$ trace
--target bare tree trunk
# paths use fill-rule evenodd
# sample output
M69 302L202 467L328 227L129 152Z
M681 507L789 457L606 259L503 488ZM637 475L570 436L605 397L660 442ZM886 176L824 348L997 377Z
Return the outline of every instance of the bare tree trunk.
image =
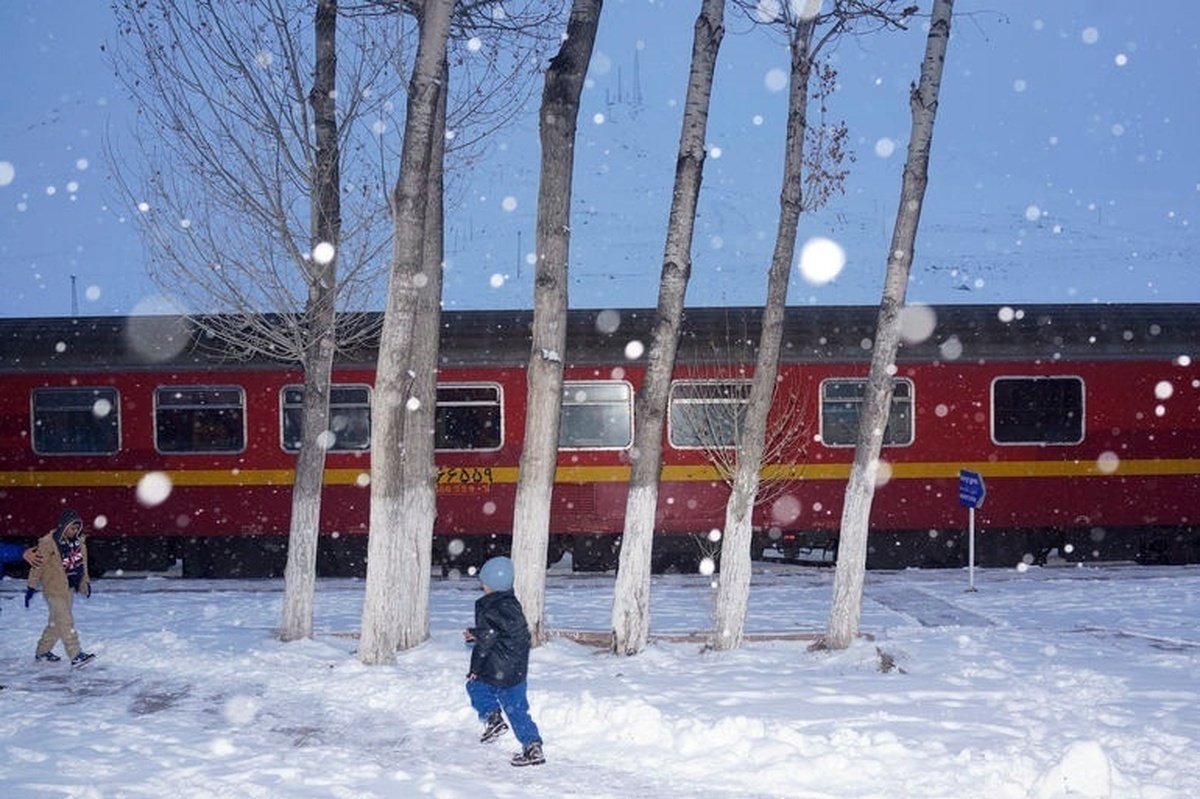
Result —
M550 510L557 460L566 336L571 200L575 141L579 101L594 43L603 0L573 0L565 39L547 70L540 112L541 167L537 215L536 246L537 256L531 355L527 375L526 435L521 457L514 513L513 549L515 592L523 607L535 646L544 640L544 598Z
M309 100L314 112L316 149L311 187L312 256L305 316L311 325L304 361L305 386L301 443L295 471L280 637L285 641L311 638L320 516L328 423L332 363L336 348L335 321L337 290L336 250L340 242L340 183L338 129L336 118L336 0L319 0L314 18L315 50L315 77Z
M704 0L694 27L693 49L660 282L656 319L643 383L637 395L632 461L621 550L612 611L612 648L615 653L630 655L643 651L648 640L650 621L649 595L654 530L662 459L662 443L671 377L674 371L685 297L691 270L690 253L703 170L708 114L716 62L724 30L725 0Z
M418 287L418 300L412 359L412 408L408 411L405 429L404 487L406 532L400 564L401 584L407 588L399 594L401 605L398 645L400 650L410 649L429 638L429 591L432 562L433 527L436 515L436 470L435 461L436 381L440 339L443 247L444 240L442 183L445 136L437 134L445 129L446 93L444 89L440 95L431 147L425 229L425 249L422 279ZM449 67L444 63L442 73L443 88L448 88Z
M432 138L442 134L436 127L453 0L425 0L418 12L420 31L418 50L410 83L400 175L393 193L394 234L391 278L378 359L372 410L372 456L368 559L361 634L358 658L368 665L392 663L401 644L400 631L414 625L401 615L419 604L412 598L420 586L403 583L403 557L418 550L414 532L426 523L406 514L434 512L420 504L421 495L407 496L408 480L421 477L404 469L406 436L412 381L414 326L418 311L422 270L426 262L427 189L434 147Z
M953 0L935 0L919 84L911 93L912 135L908 150L897 217L888 258L887 271L868 379L862 404L856 448L844 504L832 600L825 645L833 649L846 649L858 633L865 569L869 521L880 451L889 413L900 320L926 186L932 138L945 57L950 31Z
M750 586L752 522L767 436L767 422L774 394L782 337L787 294L800 214L803 210L801 192L810 75L813 67L811 46L815 19L798 19L790 36L791 70L783 177L776 242L769 271L767 299L764 310L756 365L730 497L727 504L712 646L716 649L733 649L741 646Z

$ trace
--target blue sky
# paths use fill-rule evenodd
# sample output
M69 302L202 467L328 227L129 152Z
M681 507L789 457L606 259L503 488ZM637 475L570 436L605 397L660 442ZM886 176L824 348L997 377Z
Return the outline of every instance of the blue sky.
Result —
M1160 0L1153 15L1136 5L1098 0L959 2L946 65L928 188L909 298L925 302L1200 301L1195 272L1200 201L1200 114L1191 87L1200 72L1200 47L1192 35L1199 12L1188 0ZM70 314L73 274L80 314L123 314L142 308L160 290L150 282L128 208L108 182L102 143L106 130L120 136L134 114L101 55L101 46L115 35L109 4L98 0L9 0L0 7L0 58L9 79L0 84L0 258L6 277L0 316ZM607 0L580 121L573 217L571 303L581 307L653 305L655 299L696 3L679 0ZM775 227L786 95L776 78L788 65L783 46L731 14L714 92L689 304L762 304ZM909 33L845 40L834 54L841 85L831 102L831 116L846 119L857 158L843 196L801 223L801 240L825 236L843 246L847 264L834 281L817 285L795 273L790 299L794 304L877 303L909 132L908 86L917 76L925 35L918 23ZM499 135L457 207L448 209L447 308L528 307L531 303L530 250L537 189L536 106L519 124Z

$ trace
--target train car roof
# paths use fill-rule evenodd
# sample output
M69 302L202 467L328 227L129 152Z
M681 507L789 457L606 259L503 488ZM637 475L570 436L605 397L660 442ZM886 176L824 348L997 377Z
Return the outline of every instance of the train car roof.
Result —
M958 360L1089 360L1193 357L1200 338L1200 304L914 305L907 314L898 361ZM0 372L120 369L217 369L249 366L295 368L296 363L223 346L205 331L204 317L141 316L135 317L61 317L0 319ZM879 308L866 306L793 306L785 314L782 359L795 362L869 361ZM532 310L505 311L448 311L442 313L440 359L442 366L520 366L529 360ZM568 314L566 363L577 365L644 362L655 322L655 309L573 309ZM761 307L704 307L685 310L679 354L681 362L753 363L760 333ZM340 365L374 366L378 337L339 357ZM357 317L355 323L377 331L380 319L376 313Z

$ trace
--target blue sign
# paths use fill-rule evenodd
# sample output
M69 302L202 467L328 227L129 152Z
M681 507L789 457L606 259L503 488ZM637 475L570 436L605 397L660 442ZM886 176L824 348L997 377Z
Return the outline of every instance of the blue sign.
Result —
M978 508L982 507L986 492L982 475L976 472L965 470L960 470L959 499L961 505L971 508Z

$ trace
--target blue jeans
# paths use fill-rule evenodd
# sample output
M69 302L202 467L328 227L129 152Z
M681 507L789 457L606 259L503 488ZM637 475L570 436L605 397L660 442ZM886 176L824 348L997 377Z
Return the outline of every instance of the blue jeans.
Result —
M523 747L535 741L540 742L541 738L537 727L529 714L529 707L527 697L527 683L523 681L511 687L497 687L477 679L466 682L466 689L473 707L482 721L495 711L502 710L510 723L513 733Z

